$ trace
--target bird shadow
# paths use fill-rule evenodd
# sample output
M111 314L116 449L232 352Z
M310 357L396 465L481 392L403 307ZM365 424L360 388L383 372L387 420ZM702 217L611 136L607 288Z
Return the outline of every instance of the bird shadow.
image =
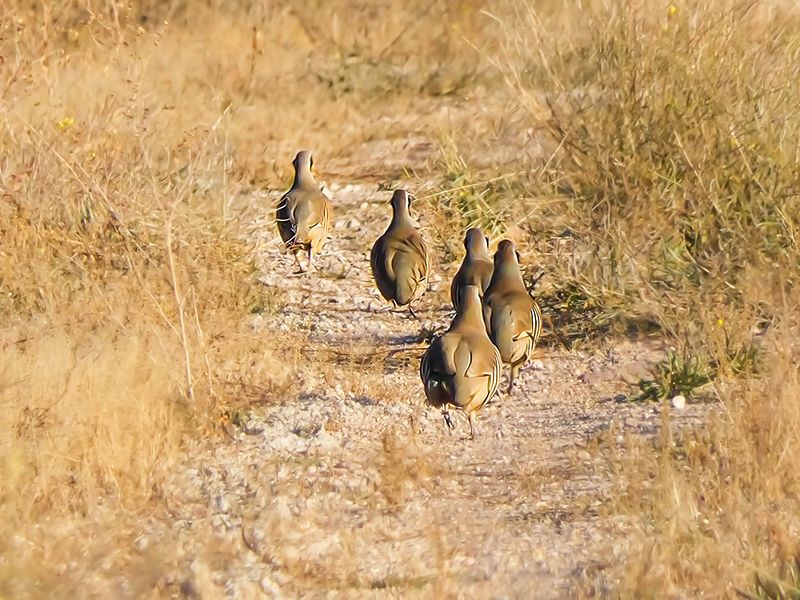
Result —
M358 396L351 399L362 406L366 407L371 406L375 406L379 405L379 402L373 399L366 396Z

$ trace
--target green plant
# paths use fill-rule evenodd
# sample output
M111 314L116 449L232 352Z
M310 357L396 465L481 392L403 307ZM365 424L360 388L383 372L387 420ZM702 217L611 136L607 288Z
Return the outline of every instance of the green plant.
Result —
M716 372L708 363L697 356L684 353L682 357L673 351L669 351L666 361L657 366L652 379L643 379L638 383L641 393L635 401L655 400L659 401L680 394L688 397L692 395L695 390L713 381Z

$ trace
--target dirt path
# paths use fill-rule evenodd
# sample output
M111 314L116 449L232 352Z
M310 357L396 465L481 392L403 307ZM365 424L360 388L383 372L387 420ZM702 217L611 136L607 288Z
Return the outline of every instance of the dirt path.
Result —
M174 582L176 594L226 593L232 597L367 597L559 598L577 594L608 595L628 551L627 522L609 517L609 503L625 487L624 475L609 472L607 460L596 449L598 437L612 435L621 445L624 435L656 435L661 421L658 407L616 401L631 390L622 380L660 359L660 345L618 341L589 353L542 346L535 367L524 371L513 394L498 399L479 413L478 438L470 441L465 418L459 414L457 431L449 435L438 411L425 407L417 368L425 345L420 332L445 329L451 316L447 293L450 273L437 272L418 312L421 322L386 307L371 282L368 249L389 221L388 193L369 187L333 187L336 226L317 273L296 277L291 256L280 254L269 215L258 228L260 278L266 287L282 289L279 309L252 317L251 325L266 338L277 333L297 335L310 368L298 373L303 393L256 405L230 429L235 441L194 452L172 482L180 501L165 521L139 537L144 545L158 535L178 535L186 556ZM700 425L706 406L692 405L672 417L675 428Z

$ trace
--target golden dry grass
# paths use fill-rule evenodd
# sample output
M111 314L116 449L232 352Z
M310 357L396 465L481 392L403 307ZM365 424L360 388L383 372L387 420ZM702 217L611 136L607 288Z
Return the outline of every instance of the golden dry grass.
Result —
M298 377L313 366L318 380L385 404L415 402L415 389L389 390L382 386L387 360L375 360L368 342L307 353L301 331L260 336L244 323L249 312L278 312L282 293L264 290L254 277L254 250L243 242L252 221L273 205L258 192L285 187L295 150L310 147L328 176L339 182L402 183L418 189L442 271L460 254L459 233L473 223L516 240L548 270L547 293L567 290L608 315L652 320L684 355L697 357L716 373L712 395L722 410L703 429L653 441L599 435L590 445L617 489L605 499L601 517L624 520L633 549L613 570L611 595L622 597L731 597L732 585L766 597L788 596L771 578L797 587L800 436L800 384L797 373L798 184L800 15L791 3L616 1L524 3L463 1L381 2L256 3L247 8L220 3L3 3L0 43L0 597L173 597L181 585L163 576L182 561L178 536L140 553L130 550L140 524L166 511L169 478L195 449L227 443L228 418L265 399L292 398L308 391ZM452 475L443 456L399 431L377 433L380 501L397 506ZM343 576L370 536L346 531L351 549L322 567L287 553L288 570L314 580L306 590L348 585ZM430 510L423 525L440 567L453 556L465 529L448 530ZM421 569L391 585L433 597L458 594L456 582ZM548 474L526 464L515 491L522 497L539 491ZM417 364L401 355L391 366L414 370ZM289 538L292 528L277 520L273 534ZM337 527L320 516L314 522L322 530ZM576 597L598 591L575 584ZM564 245L548 245L567 229Z

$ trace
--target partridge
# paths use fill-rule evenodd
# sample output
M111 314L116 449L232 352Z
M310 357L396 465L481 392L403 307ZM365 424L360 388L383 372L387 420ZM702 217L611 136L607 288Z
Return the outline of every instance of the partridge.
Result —
M309 269L313 269L313 258L320 253L327 238L333 209L330 199L321 191L314 180L311 170L313 163L310 153L306 151L299 151L293 162L295 173L294 180L290 189L280 199L276 212L276 220L278 229L286 249L294 253L299 272L303 272L298 256L299 251L306 252L308 256Z
M423 294L426 288L429 269L429 256L425 243L415 228L409 215L410 197L405 190L395 190L391 200L393 215L390 225L383 235L376 240L371 251L370 259L373 276L381 295L396 306L408 306L412 314L411 302Z
M493 271L493 262L488 250L488 241L479 228L471 228L466 232L464 243L466 255L458 271L452 281L450 290L451 300L457 312L461 303L465 287L469 285L476 285L479 289L479 294L482 298L490 282Z
M494 256L494 271L489 285L483 297L483 315L487 332L492 341L497 348L504 363L509 365L509 379L508 392L510 392L520 368L531 356L541 331L542 323L541 310L526 290L521 274L517 255L512 241L502 240Z
M471 438L475 438L475 413L497 392L502 368L500 353L488 337L481 315L481 303L478 286L468 284L463 291L461 303L449 329L433 341L423 356L420 367L420 373L428 402L435 407L441 407L447 426L453 427L447 407L453 405L467 413L469 421Z

